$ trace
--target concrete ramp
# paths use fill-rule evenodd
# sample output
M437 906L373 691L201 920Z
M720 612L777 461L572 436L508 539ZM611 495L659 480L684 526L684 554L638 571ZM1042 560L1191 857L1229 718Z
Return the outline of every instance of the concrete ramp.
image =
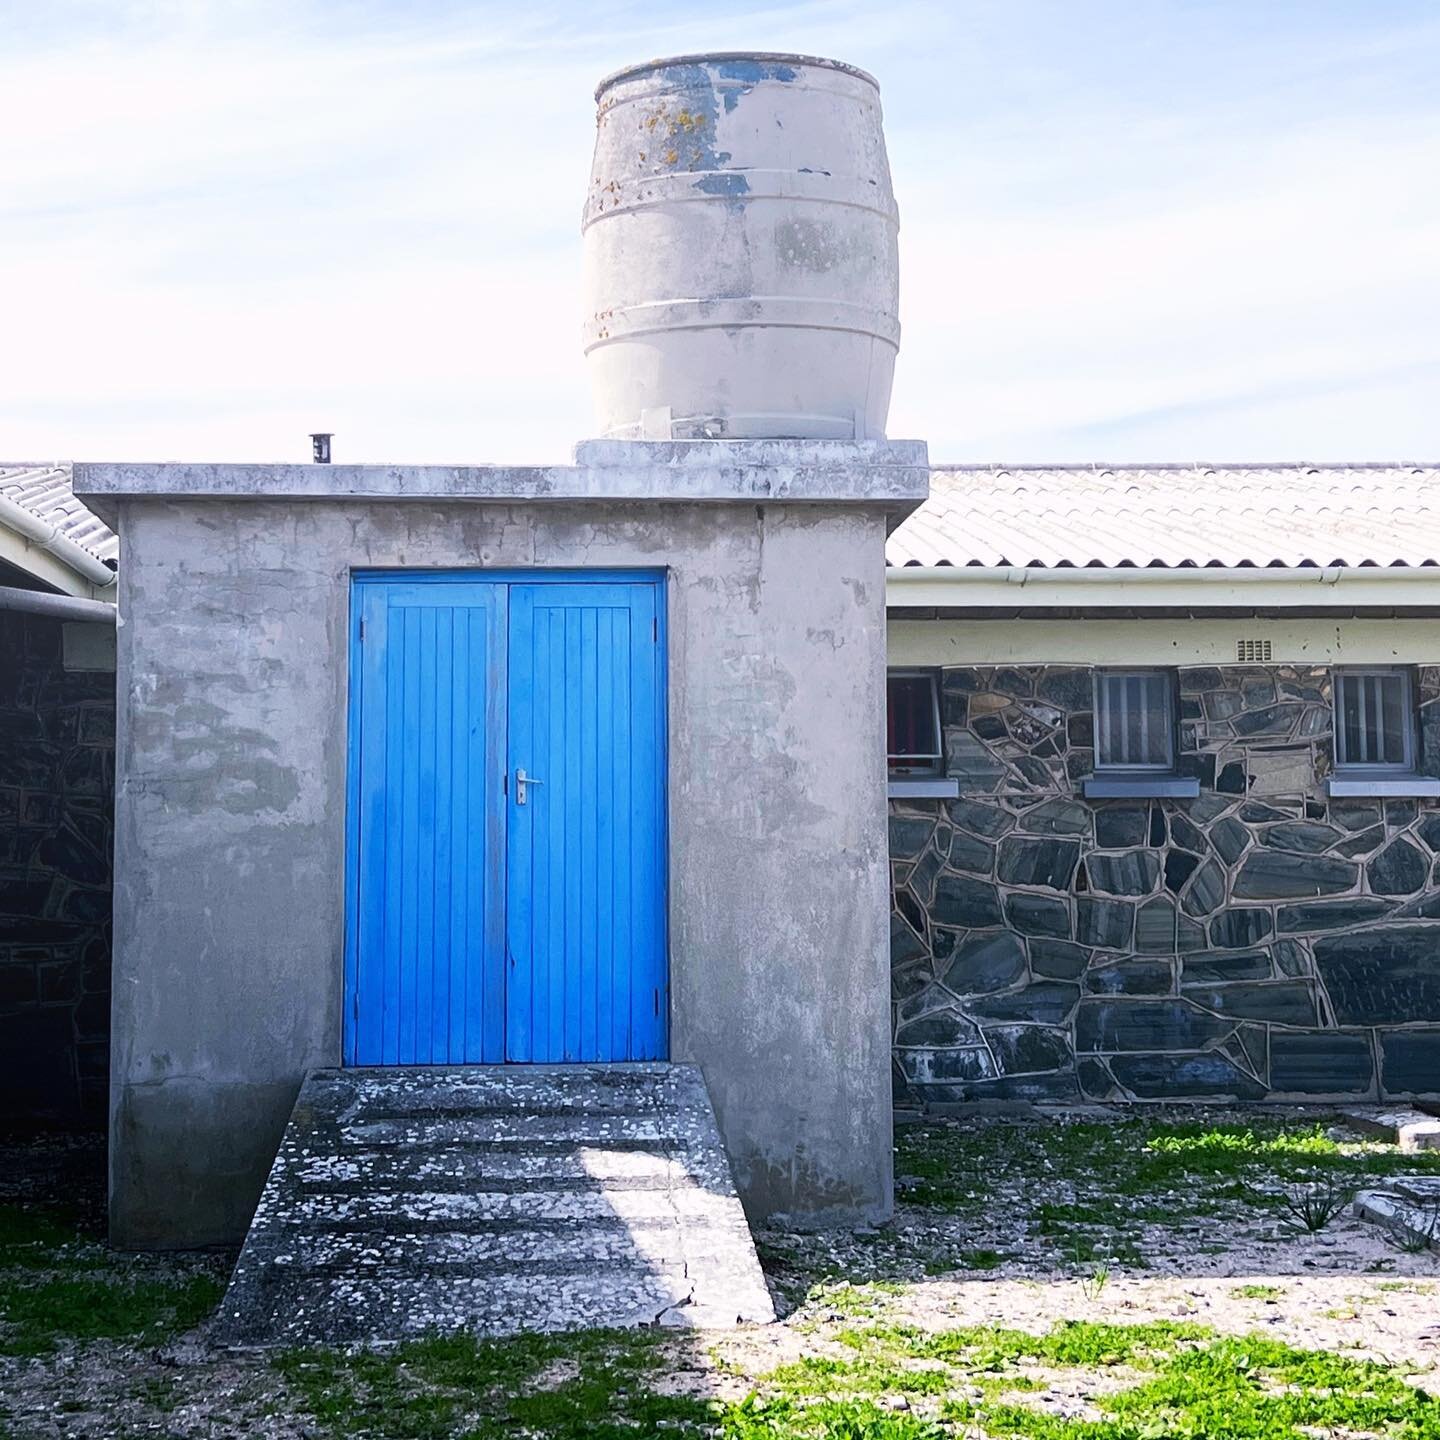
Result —
M441 1330L503 1335L526 1331L662 1324L717 1327L772 1320L773 1310L702 1079L693 1065L627 1065L321 1070L310 1073L303 1085L216 1322L217 1344L250 1347L335 1343L385 1344Z

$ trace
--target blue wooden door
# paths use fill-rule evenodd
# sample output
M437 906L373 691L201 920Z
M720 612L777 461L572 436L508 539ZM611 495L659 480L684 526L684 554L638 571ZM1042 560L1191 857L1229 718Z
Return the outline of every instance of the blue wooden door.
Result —
M643 1060L665 1058L668 1012L664 907L664 704L657 584L633 583L515 585L510 594L509 734L512 786L508 855L506 1052L510 1061ZM518 772L534 778L517 785Z
M357 577L353 605L344 1059L347 1064L372 1065L652 1059L666 1055L664 667L658 580L390 575Z

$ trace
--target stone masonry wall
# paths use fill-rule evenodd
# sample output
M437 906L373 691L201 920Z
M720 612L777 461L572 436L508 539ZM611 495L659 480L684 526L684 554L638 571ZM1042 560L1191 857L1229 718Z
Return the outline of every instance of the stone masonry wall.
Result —
M108 1078L110 971L111 855L115 697L114 672L65 670L60 621L4 611L0 616L0 1123L99 1123L105 1115Z
M1093 674L1078 667L967 668L944 671L942 701L948 771L961 780L958 800L896 800L890 805L894 896L892 964L897 1100L1120 1100L1440 1097L1440 804L1432 801L1326 799L1322 783L1332 766L1331 679L1326 668L1283 666L1180 669L1179 772L1199 779L1198 799L1085 800L1079 782L1093 771ZM1421 770L1440 776L1440 667L1418 670Z

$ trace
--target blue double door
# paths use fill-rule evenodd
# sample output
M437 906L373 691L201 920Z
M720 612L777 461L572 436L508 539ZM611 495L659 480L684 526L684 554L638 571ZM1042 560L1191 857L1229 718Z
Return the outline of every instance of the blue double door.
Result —
M668 1013L665 906L665 727L663 591L660 579L622 574L420 575L390 572L354 580L350 709L348 883L344 1058L352 1066L664 1059Z

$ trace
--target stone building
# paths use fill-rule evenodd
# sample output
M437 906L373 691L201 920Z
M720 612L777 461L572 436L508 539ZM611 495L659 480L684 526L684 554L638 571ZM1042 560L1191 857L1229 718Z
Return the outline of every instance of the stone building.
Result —
M72 495L68 466L0 466L0 1123L99 1123L107 1111L110 968L111 859L115 704L113 603L116 537Z
M934 472L931 499L890 541L888 582L894 1039L897 1095L908 1102L1373 1099L1440 1096L1440 523L1433 466L959 468Z

